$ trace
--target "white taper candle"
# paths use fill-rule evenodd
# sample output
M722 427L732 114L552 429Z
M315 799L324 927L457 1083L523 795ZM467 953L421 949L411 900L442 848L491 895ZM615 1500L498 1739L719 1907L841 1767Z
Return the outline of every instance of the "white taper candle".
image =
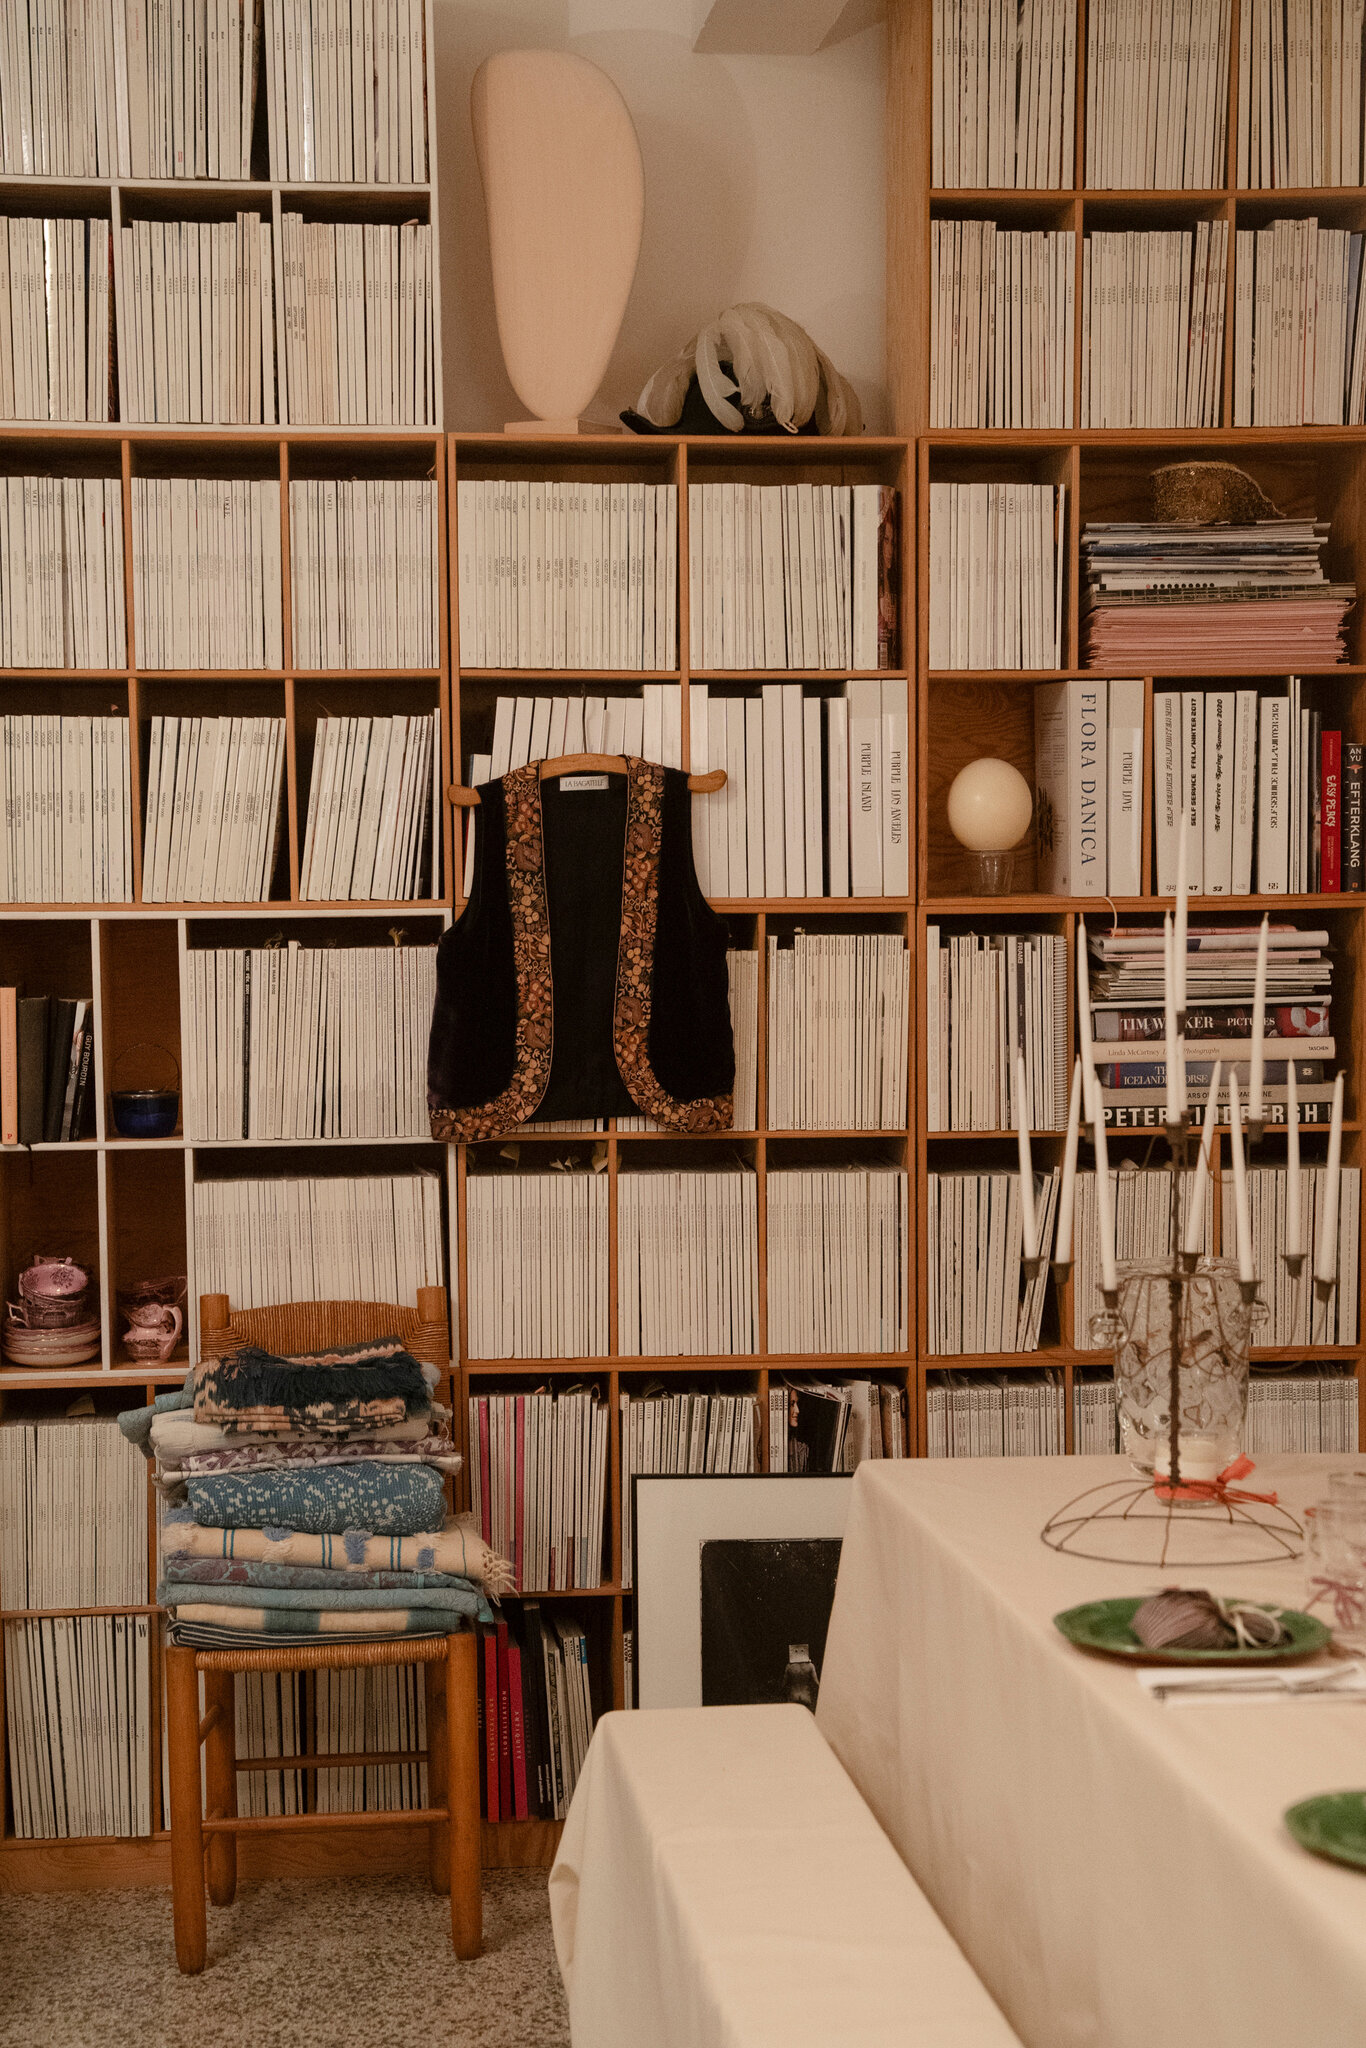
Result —
M1319 1239L1314 1271L1316 1281L1329 1285L1336 1279L1338 1267L1338 1229L1344 1086L1344 1074L1340 1071L1335 1078L1328 1153L1320 1215Z
M1109 1179L1107 1141L1100 1087L1093 1069L1087 1083L1093 1132L1096 1167L1097 1222L1103 1292L1113 1295L1117 1289L1113 1192Z
M1164 914L1164 975L1163 979L1165 1027L1166 1099L1165 1119L1169 1129L1182 1123L1184 1099L1184 1050L1177 1026L1176 985L1172 916L1170 912Z
M1230 1068L1230 1144L1234 1185L1237 1258L1240 1282L1251 1283L1255 1278L1246 1167L1243 1140L1242 1109L1236 1069Z
M1027 1259L1037 1259L1039 1249L1037 1217L1035 1211L1030 1126L1030 1113L1025 1064L1022 1053L1017 1051L1015 1063L1015 1082L1016 1120L1019 1160L1020 1196L1024 1253Z
M1294 1059L1290 1057L1287 1061L1287 1211L1285 1253L1291 1257L1302 1257L1304 1251L1298 1091Z
M1201 1249L1206 1191L1208 1184L1222 1062L1215 1060L1204 1114L1201 1142L1190 1197L1183 1248L1187 1254L1196 1255Z
M1071 1261L1075 1200L1075 1183L1080 1126L1082 1119L1083 1066L1080 1056L1074 1063L1069 1105L1059 1202L1056 1242L1054 1259L1057 1264L1065 1265Z
M1188 873L1188 815L1183 809L1179 825L1176 888L1175 893L1174 980L1175 1006L1179 1017L1185 1012L1187 995L1186 982L1189 884Z
M1269 928L1269 916L1264 915L1259 935L1254 988L1251 1055L1248 1096L1248 1114L1250 1122L1262 1122L1264 1118L1265 1014Z
M1089 1077L1094 1065L1091 1006L1089 996L1089 960L1085 918L1079 916L1076 939L1076 969L1078 1028L1077 1046L1085 1077ZM1089 1121L1089 1080L1083 1090L1082 1120Z

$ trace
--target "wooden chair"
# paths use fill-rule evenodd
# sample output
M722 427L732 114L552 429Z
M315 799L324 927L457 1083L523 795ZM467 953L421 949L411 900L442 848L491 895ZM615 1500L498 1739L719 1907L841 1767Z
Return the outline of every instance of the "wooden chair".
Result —
M476 1642L471 1631L442 1637L380 1639L373 1642L208 1650L185 1646L166 1649L166 1669L173 1909L176 1956L182 1973L202 1971L206 1954L205 1880L214 1904L231 1904L236 1890L238 1837L324 1827L390 1825L427 1826L431 1887L450 1896L452 1944L461 1959L476 1957L482 1948L481 1850ZM420 1751L289 1756L241 1761L236 1752L234 1675L239 1672L293 1672L422 1664L428 1747ZM200 1297L201 1355L224 1355L248 1342L291 1353L398 1333L418 1359L443 1368L449 1361L445 1289L420 1289L416 1311L386 1304L318 1302L232 1312L224 1294ZM311 1813L238 1818L236 1778L245 1771L347 1767L426 1761L429 1805L421 1809L339 1815ZM200 1719L199 1676L204 1676L205 1714Z

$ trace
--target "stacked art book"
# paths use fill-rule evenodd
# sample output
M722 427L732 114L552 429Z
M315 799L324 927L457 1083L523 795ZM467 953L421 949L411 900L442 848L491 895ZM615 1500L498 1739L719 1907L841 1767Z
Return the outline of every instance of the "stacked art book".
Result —
M1168 1096L1163 978L1163 935L1160 927L1105 927L1089 935L1091 1030L1107 1125L1114 1128L1156 1128L1164 1121ZM1286 1121L1288 1069L1293 1063L1300 1124L1328 1126L1338 1050L1331 1026L1333 963L1327 931L1304 929L1286 922L1267 931L1264 1093L1267 1122ZM1250 1079L1260 926L1191 926L1188 936L1185 1081L1190 1098L1202 1106L1221 1062L1217 1107L1222 1121L1228 1117L1230 1073L1245 1091Z

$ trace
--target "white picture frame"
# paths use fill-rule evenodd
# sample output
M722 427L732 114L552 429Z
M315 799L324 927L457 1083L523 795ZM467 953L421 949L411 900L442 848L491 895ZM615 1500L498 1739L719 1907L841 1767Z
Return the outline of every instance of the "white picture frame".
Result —
M853 1475L637 1475L633 1482L636 1696L640 1709L702 1705L701 1545L708 1540L843 1539Z

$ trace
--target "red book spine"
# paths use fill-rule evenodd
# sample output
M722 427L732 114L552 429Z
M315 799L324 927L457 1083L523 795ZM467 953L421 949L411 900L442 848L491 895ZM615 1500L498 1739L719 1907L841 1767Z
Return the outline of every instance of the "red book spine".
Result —
M500 1812L504 1818L511 1818L513 1814L511 1742L511 1712L508 1673L508 1631L506 1621L500 1620L495 1624L497 1643L498 1744L498 1772Z
M525 1439L525 1402L523 1396L517 1396L515 1404L515 1421L514 1540L514 1560L517 1584L520 1589L525 1583L524 1497Z
M484 1541L492 1547L492 1511L488 1399L480 1399L479 1404L479 1449L481 1492L481 1533Z
M1321 778L1322 800L1321 845L1321 890L1325 893L1341 893L1341 731L1324 731L1321 735Z
M500 1820L499 1725L496 1642L492 1633L485 1632L481 1639L484 1670L484 1719L486 1774L486 1818L491 1821Z
M529 1817L526 1766L526 1746L520 1645L509 1637L507 1646L508 1684L510 1699L512 1784L515 1817L520 1821Z

